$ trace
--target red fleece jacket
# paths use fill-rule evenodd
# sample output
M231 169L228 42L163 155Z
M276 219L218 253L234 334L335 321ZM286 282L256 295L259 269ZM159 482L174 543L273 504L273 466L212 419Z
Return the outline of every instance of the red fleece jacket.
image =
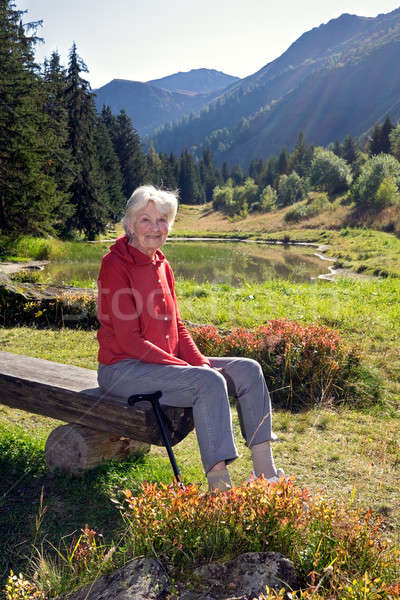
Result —
M210 364L207 358L201 354L185 327L180 317L176 299L173 272L163 253L158 249L153 259L128 244L127 235L117 240L103 259L98 279L98 318L101 326L98 332L99 349L98 362L109 365L125 359L137 359L145 362L170 365L195 365Z

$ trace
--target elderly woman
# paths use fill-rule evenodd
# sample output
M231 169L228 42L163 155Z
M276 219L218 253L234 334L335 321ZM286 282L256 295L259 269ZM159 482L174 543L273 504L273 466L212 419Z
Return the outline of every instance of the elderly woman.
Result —
M242 433L252 454L255 477L262 475L269 480L277 480L283 472L275 469L270 442L276 438L271 429L271 405L268 390L259 364L254 360L243 358L208 358L201 353L184 326L179 313L175 291L173 271L161 250L174 221L177 209L177 199L174 193L160 190L150 186L142 186L134 191L128 202L123 223L126 235L118 239L103 259L98 279L99 293L99 359L98 382L104 390L127 398L133 394L146 394L162 389L161 404L183 407L191 407L203 465L210 490L223 490L231 485L227 467L238 455L233 436L227 381L231 382L230 389L237 397Z

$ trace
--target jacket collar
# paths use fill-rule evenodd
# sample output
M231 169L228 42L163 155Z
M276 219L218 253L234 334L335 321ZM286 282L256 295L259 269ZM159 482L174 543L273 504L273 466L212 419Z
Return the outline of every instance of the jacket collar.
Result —
M127 249L129 254L133 259L136 265L143 265L154 264L158 266L165 260L165 256L159 249L154 253L153 257L143 253L133 246L127 243Z

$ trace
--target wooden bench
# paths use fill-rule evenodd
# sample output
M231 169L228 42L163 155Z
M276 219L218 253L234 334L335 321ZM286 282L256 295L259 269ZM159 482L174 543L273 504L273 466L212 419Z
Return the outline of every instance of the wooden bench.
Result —
M97 385L97 371L82 368L0 351L0 403L16 409L20 409L66 422L68 425L59 426L51 433L46 443L45 456L50 469L60 468L75 473L94 467L111 458L120 458L149 451L151 444L164 446L156 421L151 404L147 402L140 402L130 407L125 398L104 394ZM193 428L192 408L162 407L169 437L172 445L178 444Z

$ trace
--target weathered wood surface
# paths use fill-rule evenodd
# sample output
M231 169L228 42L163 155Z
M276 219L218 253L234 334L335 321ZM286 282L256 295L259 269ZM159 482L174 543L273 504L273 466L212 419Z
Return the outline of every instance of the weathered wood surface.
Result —
M124 398L103 393L97 385L97 375L95 371L82 368L0 351L0 402L12 408L16 408L54 418L69 423L76 423L98 431L102 431L161 446L164 446L150 402L140 402L131 407ZM193 429L192 409L162 406L166 424L172 445L177 444Z
M50 435L46 443L45 452L45 459L51 471L57 468L76 474L95 467L111 459L122 459L131 456L141 456L150 450L150 444L103 432L93 430L85 426L74 424L68 424L57 427Z

